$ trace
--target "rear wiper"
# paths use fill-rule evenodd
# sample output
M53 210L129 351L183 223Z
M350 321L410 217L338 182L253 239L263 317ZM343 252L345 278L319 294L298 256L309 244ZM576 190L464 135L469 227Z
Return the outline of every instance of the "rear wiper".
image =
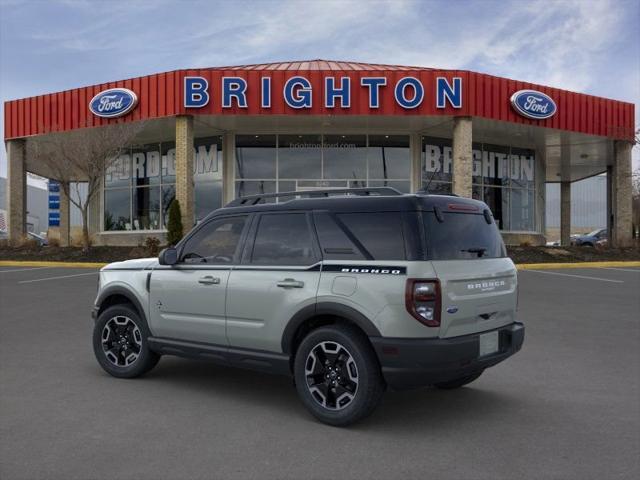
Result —
M476 247L478 248L472 248L460 250L463 252L474 253L476 253L478 257L481 257L486 253L487 249L488 248Z

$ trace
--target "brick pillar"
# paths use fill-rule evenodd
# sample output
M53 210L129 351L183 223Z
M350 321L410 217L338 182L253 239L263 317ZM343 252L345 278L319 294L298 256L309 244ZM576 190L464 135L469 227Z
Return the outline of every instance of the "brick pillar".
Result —
M422 187L422 137L418 132L410 135L411 174L411 192L418 192Z
M223 135L223 146L222 151L223 159L222 163L223 183L223 206L235 199L235 135L231 133L227 133Z
M560 200L561 204L560 209L560 244L564 246L570 246L571 222L571 181L563 181L560 185Z
M70 203L69 198L65 192L65 187L67 190L70 188L69 184L64 185L60 181L60 213L59 236L60 246L66 247L70 245Z
M182 215L183 234L186 234L193 226L195 222L194 189L194 182L193 178L194 166L194 141L193 120L193 116L178 116L176 119L176 156L175 161L176 169L176 199L179 201Z
M615 142L615 162L612 171L613 175L611 185L612 189L613 219L611 245L618 247L626 247L631 245L632 241L632 176L631 165L632 159L631 152L633 143L621 141Z
M452 192L460 196L471 198L472 194L472 121L470 117L454 117L452 158L453 166L453 179Z
M6 141L7 153L7 221L9 240L11 244L18 244L23 240L27 232L26 225L26 217L27 213L26 206L27 198L26 191L25 146L25 140L18 139Z

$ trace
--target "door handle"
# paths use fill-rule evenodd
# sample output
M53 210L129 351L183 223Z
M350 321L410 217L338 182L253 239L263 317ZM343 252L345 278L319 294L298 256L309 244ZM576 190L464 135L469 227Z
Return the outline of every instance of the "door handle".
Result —
M201 277L198 281L198 283L205 285L209 285L220 284L220 278L211 276L203 276L205 277Z
M302 281L298 281L294 279L290 278L286 278L283 280L278 282L277 285L278 287L287 288L303 288L304 286L304 282Z

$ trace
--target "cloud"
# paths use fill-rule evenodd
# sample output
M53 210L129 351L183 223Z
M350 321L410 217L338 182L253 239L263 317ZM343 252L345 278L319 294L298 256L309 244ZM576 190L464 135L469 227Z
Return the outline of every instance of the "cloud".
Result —
M118 2L74 1L4 1L0 7L0 95L3 100L167 70L320 58L473 70L640 103L640 31L636 25L640 14L640 3L636 0L426 1L399 0L335 1L249 1L217 2L192 0L180 2L154 0Z

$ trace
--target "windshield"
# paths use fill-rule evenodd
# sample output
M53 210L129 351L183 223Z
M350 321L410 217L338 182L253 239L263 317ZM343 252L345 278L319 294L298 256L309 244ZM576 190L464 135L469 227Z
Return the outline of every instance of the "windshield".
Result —
M598 230L595 230L587 234L586 236L597 236L601 231L601 229L596 229Z
M506 252L502 238L494 221L488 224L483 214L458 213L448 212L442 214L442 223L438 220L433 212L423 213L427 246L430 260L451 260L506 257Z

